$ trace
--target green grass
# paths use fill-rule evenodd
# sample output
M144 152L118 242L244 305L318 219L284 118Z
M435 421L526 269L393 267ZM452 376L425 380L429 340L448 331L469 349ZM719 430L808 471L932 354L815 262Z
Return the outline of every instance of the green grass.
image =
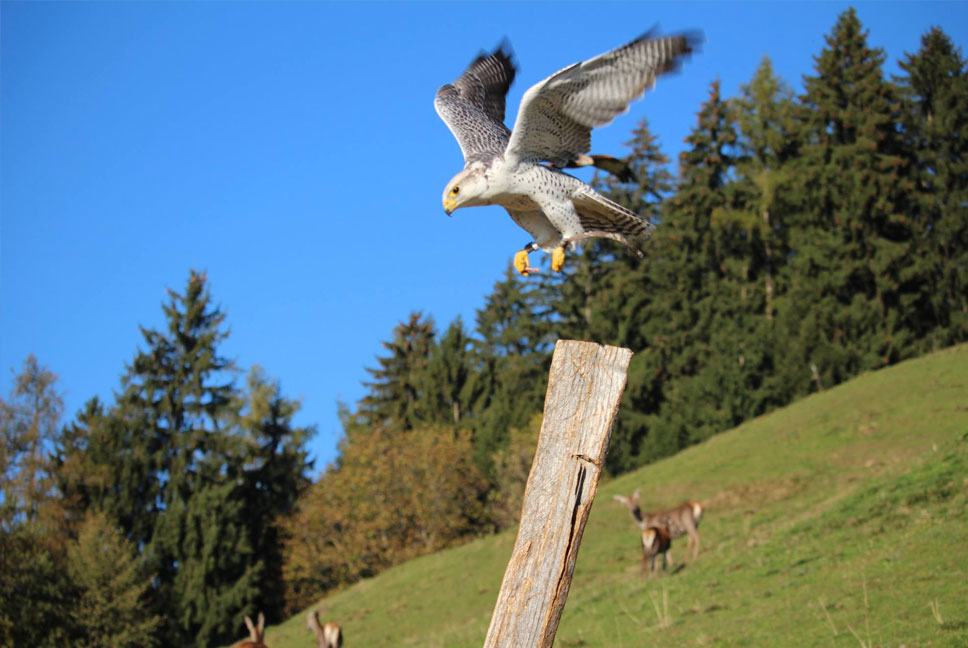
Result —
M668 459L603 484L585 531L571 591L557 635L556 646L968 646L968 347L964 345L864 376L751 422ZM342 623L346 646L477 647L482 643L514 538L514 530L407 563L327 597L325 617ZM674 505L689 497L701 500L706 507L699 560L682 566L686 539L675 541L671 552L678 570L648 579L639 578L639 536L626 509L611 499L613 494L630 492L641 486L643 509ZM292 648L313 645L302 613L266 633L271 648Z

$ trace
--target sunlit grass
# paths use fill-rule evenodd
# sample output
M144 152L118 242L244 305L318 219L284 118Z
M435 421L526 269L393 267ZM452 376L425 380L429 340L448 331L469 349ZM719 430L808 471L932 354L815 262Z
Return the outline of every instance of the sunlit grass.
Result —
M585 531L573 584L557 637L558 646L922 646L968 646L968 404L968 347L963 346L864 376L749 423L669 459L603 484ZM343 624L346 646L481 646L514 539L513 532L477 540L452 550L414 560L328 597L326 616ZM631 492L641 486L643 508L667 506L695 497L706 505L699 560L683 564L685 541L673 542L670 571L641 579L639 533L625 507L612 501L612 494ZM302 613L266 633L271 648L295 648L313 644Z

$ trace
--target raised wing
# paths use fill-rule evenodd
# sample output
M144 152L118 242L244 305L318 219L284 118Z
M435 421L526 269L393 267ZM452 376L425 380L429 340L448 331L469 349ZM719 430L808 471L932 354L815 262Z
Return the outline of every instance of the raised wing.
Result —
M516 71L509 45L505 40L491 55L483 53L474 60L460 77L451 84L444 85L437 92L434 103L438 114L446 124L459 143L466 163L479 156L489 156L503 152L510 134L504 122L506 94L515 77Z
M590 150L592 128L610 123L617 115L627 111L630 102L642 96L647 88L654 84L658 76L677 68L682 57L692 52L701 41L701 35L693 33L654 38L648 33L622 47L561 70L528 89L523 98L507 148L506 157L522 160L546 161L562 168L579 155Z

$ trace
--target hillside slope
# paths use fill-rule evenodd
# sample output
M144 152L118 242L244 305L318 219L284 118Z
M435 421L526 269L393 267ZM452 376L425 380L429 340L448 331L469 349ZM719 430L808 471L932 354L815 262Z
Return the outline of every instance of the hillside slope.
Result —
M968 346L963 345L858 378L732 430L684 452L602 485L585 532L574 580L557 637L556 646L882 646L968 646ZM480 647L515 536L513 531L410 562L326 598L324 616L343 624L346 646ZM674 505L690 497L705 503L700 558L682 566L686 539L673 542L674 572L640 579L638 532L626 510L611 497L641 487L643 508ZM312 647L302 613L266 633L271 648Z

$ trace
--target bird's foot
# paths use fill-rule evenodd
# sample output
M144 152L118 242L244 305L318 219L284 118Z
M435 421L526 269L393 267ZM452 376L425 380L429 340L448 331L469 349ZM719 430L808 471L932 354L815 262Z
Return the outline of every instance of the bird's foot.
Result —
M516 270L523 276L528 276L533 273L539 273L540 270L529 265L529 253L538 249L538 247L533 241L515 254L513 264Z
M559 272L562 270L565 260L565 253L564 246L559 246L552 252L551 267L554 272Z

